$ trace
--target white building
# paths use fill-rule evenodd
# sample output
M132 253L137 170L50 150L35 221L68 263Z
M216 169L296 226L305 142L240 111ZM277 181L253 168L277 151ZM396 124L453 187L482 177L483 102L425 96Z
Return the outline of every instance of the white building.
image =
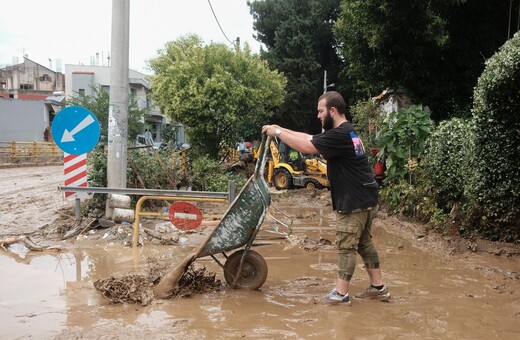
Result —
M110 88L110 67L106 66L84 65L65 64L65 68L66 98L90 96L94 95L91 90L94 86L99 85L108 92ZM145 123L150 124L152 136L155 141L162 141L161 132L162 127L170 123L169 119L161 114L159 110L153 107L149 98L150 86L146 76L148 75L129 69L129 83L130 95L135 98L139 109L146 109Z

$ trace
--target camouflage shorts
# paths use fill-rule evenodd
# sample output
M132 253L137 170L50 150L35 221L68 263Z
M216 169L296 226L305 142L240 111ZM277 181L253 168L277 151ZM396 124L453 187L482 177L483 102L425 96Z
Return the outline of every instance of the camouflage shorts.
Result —
M378 206L370 210L363 211L346 214L336 212L336 244L339 256L338 263L338 278L349 281L352 277L356 266L357 254L359 253L363 260L367 268L379 268L379 259L377 251L373 245L371 231L372 222L378 211Z

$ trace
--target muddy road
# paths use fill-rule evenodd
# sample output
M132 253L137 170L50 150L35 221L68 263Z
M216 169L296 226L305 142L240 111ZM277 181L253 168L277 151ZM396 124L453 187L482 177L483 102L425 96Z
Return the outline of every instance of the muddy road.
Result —
M57 190L58 186L64 186L63 166L42 166L40 167L24 167L0 168L0 212L1 216L0 221L0 235L26 233L31 233L50 224L58 215L63 214L74 217L74 209L69 210L64 208L68 206L74 207L74 200L65 200L62 198L63 194Z
M256 241L255 250L265 258L269 269L267 280L259 291L232 290L225 283L222 270L210 257L197 259L194 264L214 272L223 283L219 290L172 300L154 300L148 305L112 303L94 289L93 282L99 279L143 271L151 257L166 263L176 264L202 240L209 231L208 226L191 233L181 233L178 245L161 245L146 241L143 247L133 248L124 245L124 237L114 237L119 231L132 229L127 225L95 229L65 242L41 232L59 224L74 223L74 203L62 199L56 188L61 182L61 166L36 168L0 169L0 190L1 236L28 233L37 244L60 245L61 251L30 251L21 244L13 244L6 250L0 249L0 320L2 339L136 339L145 337L153 339L428 339L516 339L520 337L520 252L518 246L480 241L467 242L454 236L444 237L430 233L422 226L380 213L374 225L374 239L380 253L384 278L393 297L389 303L353 299L352 307L323 304L323 298L334 282L337 254L328 241L334 240L334 222L327 191L294 190L287 193L273 193L273 215L284 221L292 220L292 235L288 237L270 232L275 223L268 217ZM360 260L352 283L351 295L363 291L369 283L362 265ZM144 227L167 226L168 221L145 221Z

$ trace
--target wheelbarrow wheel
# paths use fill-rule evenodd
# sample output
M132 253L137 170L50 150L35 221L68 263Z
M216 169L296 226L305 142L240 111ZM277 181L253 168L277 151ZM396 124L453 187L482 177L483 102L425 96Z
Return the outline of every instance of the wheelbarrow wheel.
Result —
M224 266L224 276L227 283L234 288L242 288L254 290L259 289L266 281L268 270L267 264L262 256L258 253L252 250L249 250L246 257L243 262L240 274L236 282L236 286L233 286L235 276L238 271L242 256L245 250L239 250L229 256Z

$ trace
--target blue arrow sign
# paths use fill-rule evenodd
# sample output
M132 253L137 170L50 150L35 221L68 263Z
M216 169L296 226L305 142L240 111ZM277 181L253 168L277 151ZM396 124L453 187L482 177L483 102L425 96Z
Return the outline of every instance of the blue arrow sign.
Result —
M99 140L100 134L100 126L99 122L94 114L85 108L77 106L71 106L63 109L58 113L52 122L52 134L55 142L60 149L67 153L77 155L86 153L92 150Z

